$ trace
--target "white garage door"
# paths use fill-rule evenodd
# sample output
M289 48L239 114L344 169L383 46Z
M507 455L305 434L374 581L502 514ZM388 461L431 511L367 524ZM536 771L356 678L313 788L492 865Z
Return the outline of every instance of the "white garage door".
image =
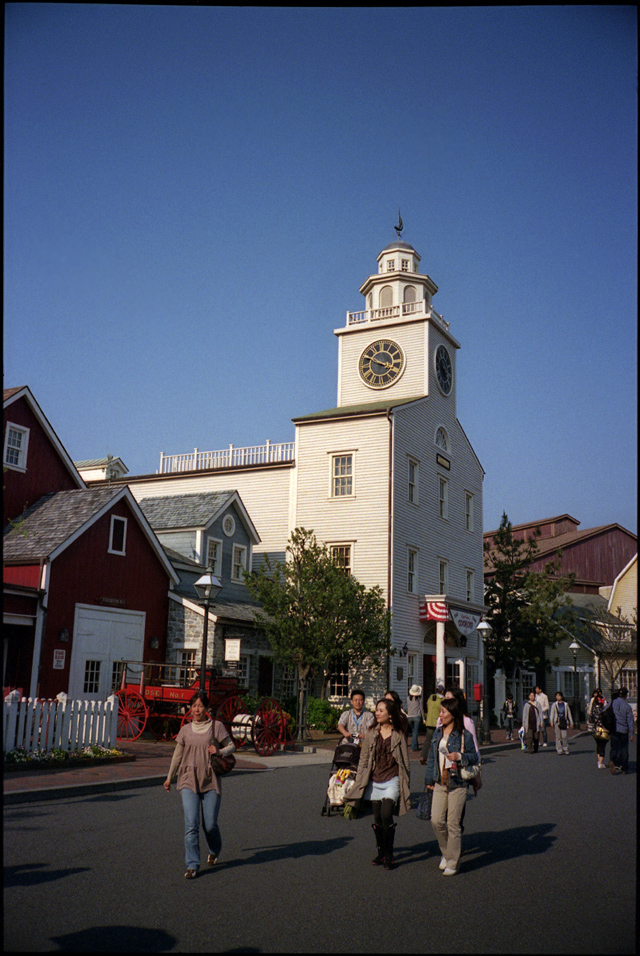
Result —
M76 605L68 696L74 699L87 699L104 700L112 693L114 677L120 660L143 660L145 613L104 608L85 605Z

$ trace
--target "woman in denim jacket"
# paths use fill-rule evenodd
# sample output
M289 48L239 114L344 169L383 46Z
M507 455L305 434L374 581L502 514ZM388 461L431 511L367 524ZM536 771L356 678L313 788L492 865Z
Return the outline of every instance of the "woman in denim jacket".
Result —
M445 876L456 875L461 853L461 819L467 795L467 789L470 782L463 779L459 767L479 764L480 758L470 732L464 729L463 714L457 699L444 699L441 706L440 715L442 726L437 728L434 734L425 773L425 783L433 792L431 820L441 853L440 868Z

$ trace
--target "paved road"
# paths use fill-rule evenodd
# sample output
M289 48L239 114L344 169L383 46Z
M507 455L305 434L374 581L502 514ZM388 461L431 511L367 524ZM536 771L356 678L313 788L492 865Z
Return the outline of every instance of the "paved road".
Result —
M439 854L430 824L418 821L413 812L399 819L396 842L398 866L392 873L369 866L374 851L369 812L354 821L320 815L328 774L327 765L283 767L270 773L243 771L225 779L221 822L224 844L221 862L194 881L184 881L181 802L174 789L169 795L157 787L5 807L5 949L9 951L123 952L496 953L635 953L636 796L635 741L632 745L632 774L623 777L597 771L592 739L577 738L568 759L550 748L533 757L514 750L495 753L484 764L485 785L479 797L468 801L461 873L444 879L438 870ZM416 797L421 788L421 771L416 767L412 788Z

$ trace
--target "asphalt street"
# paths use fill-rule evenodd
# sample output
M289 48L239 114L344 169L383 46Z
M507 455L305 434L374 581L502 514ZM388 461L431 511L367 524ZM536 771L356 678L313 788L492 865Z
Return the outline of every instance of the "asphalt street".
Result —
M468 798L460 874L445 879L438 869L440 856L430 823L419 822L413 810L398 820L396 843L397 868L391 872L369 865L375 851L369 807L355 821L321 815L330 764L306 764L265 772L237 771L225 780L220 822L223 838L221 861L213 868L204 867L196 881L185 881L182 810L178 792L165 793L160 786L5 807L4 947L9 952L66 952L465 953L624 954L636 952L636 743L631 744L632 773L624 777L597 770L593 740L587 736L573 740L570 757L558 756L552 747L531 756L515 750L494 753L483 764L484 787L477 798ZM422 768L414 765L412 784L414 806L422 789Z

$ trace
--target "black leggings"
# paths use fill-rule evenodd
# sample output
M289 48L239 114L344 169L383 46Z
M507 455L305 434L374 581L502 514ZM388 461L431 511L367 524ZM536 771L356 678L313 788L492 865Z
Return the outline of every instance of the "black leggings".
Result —
M393 825L393 813L395 801L387 798L382 800L372 800L372 804L375 826L381 826L386 829Z

